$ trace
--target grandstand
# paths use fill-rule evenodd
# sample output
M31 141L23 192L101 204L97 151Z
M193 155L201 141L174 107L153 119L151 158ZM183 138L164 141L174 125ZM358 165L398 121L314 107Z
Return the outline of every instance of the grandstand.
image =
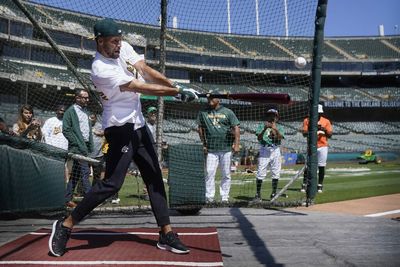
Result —
M400 109L400 36L384 36L382 37L344 37L326 38L323 49L321 102L334 102L333 106L326 106L326 112L330 118L334 119L335 135L332 140L332 151L361 151L370 146L376 151L400 149L394 142L400 143L397 136L400 130L399 117L392 114ZM313 41L311 37L279 37L242 35L204 32L168 28L166 43L167 53L167 72L172 74L170 78L183 80L202 92L213 90L224 92L250 92L289 93L293 102L303 102L308 100L308 88L301 85L293 86L287 82L306 77L309 73L311 64L303 70L296 69L293 63L293 57L304 56L310 63L311 57L309 52ZM52 115L55 104L70 104L72 89L82 87L60 57L52 51L45 40L11 1L1 1L0 6L0 72L1 94L0 114L10 126L15 120L15 115L19 105L29 100L36 104L32 96L46 95L38 106L37 115L45 118ZM94 42L89 39L92 35L92 26L99 17L37 4L30 2L24 2L28 9L67 55L82 74L89 81L90 66L95 50ZM157 66L159 57L159 40L160 30L157 26L125 21L119 21L135 48L144 53L149 65ZM183 137L197 143L196 123L194 119L166 117L163 129L167 143L179 143ZM286 145L288 149L305 149L305 141L299 130L302 122L285 119L281 121L287 129ZM345 115L362 108L351 106L352 101L379 103L381 115L377 118L350 117L355 121L349 122ZM258 122L242 118L243 143L255 146L254 129ZM266 74L268 74L268 84L262 84ZM385 108L382 101L393 101ZM48 104L57 95L57 103ZM5 88L16 88L15 83L19 89L10 91ZM234 77L244 77L239 83Z

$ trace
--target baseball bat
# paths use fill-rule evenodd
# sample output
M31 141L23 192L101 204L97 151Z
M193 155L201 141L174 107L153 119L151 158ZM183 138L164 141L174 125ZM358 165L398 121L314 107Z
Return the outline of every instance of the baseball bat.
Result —
M68 158L76 160L80 160L85 161L91 164L96 165L100 164L100 161L92 158L77 154L72 153L68 153Z
M217 94L213 94L201 93L203 94L198 94L198 98L199 97L207 98L211 96L215 98L226 99L236 100L249 101L256 102L271 103L286 104L290 103L290 97L288 94L274 93L231 93Z

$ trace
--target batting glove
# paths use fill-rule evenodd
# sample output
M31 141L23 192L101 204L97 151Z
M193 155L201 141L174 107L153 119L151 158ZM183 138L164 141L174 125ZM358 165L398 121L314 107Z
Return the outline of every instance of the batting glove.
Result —
M199 92L191 88L189 88L181 84L173 83L173 87L174 85L179 91L175 98L183 102L191 102L197 100L198 100L198 96Z

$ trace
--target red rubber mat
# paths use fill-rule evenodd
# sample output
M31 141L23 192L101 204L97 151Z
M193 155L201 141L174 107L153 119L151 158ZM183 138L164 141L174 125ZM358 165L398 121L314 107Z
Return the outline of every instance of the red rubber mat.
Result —
M49 255L48 242L50 235L50 229L42 229L19 238L0 247L0 266L122 266L223 266L221 251L216 228L174 228L183 243L189 247L191 253L181 255L157 249L156 245L158 240L158 229L143 228L127 229L78 229L73 230L71 237L67 244L68 251L61 257L54 257Z

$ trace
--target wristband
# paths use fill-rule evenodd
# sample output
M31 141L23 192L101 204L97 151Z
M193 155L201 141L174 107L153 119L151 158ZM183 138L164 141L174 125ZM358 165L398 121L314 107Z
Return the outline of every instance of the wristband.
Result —
M183 93L183 90L182 86L180 86L177 82L173 82L172 85L176 88L178 89L178 93L181 94Z

